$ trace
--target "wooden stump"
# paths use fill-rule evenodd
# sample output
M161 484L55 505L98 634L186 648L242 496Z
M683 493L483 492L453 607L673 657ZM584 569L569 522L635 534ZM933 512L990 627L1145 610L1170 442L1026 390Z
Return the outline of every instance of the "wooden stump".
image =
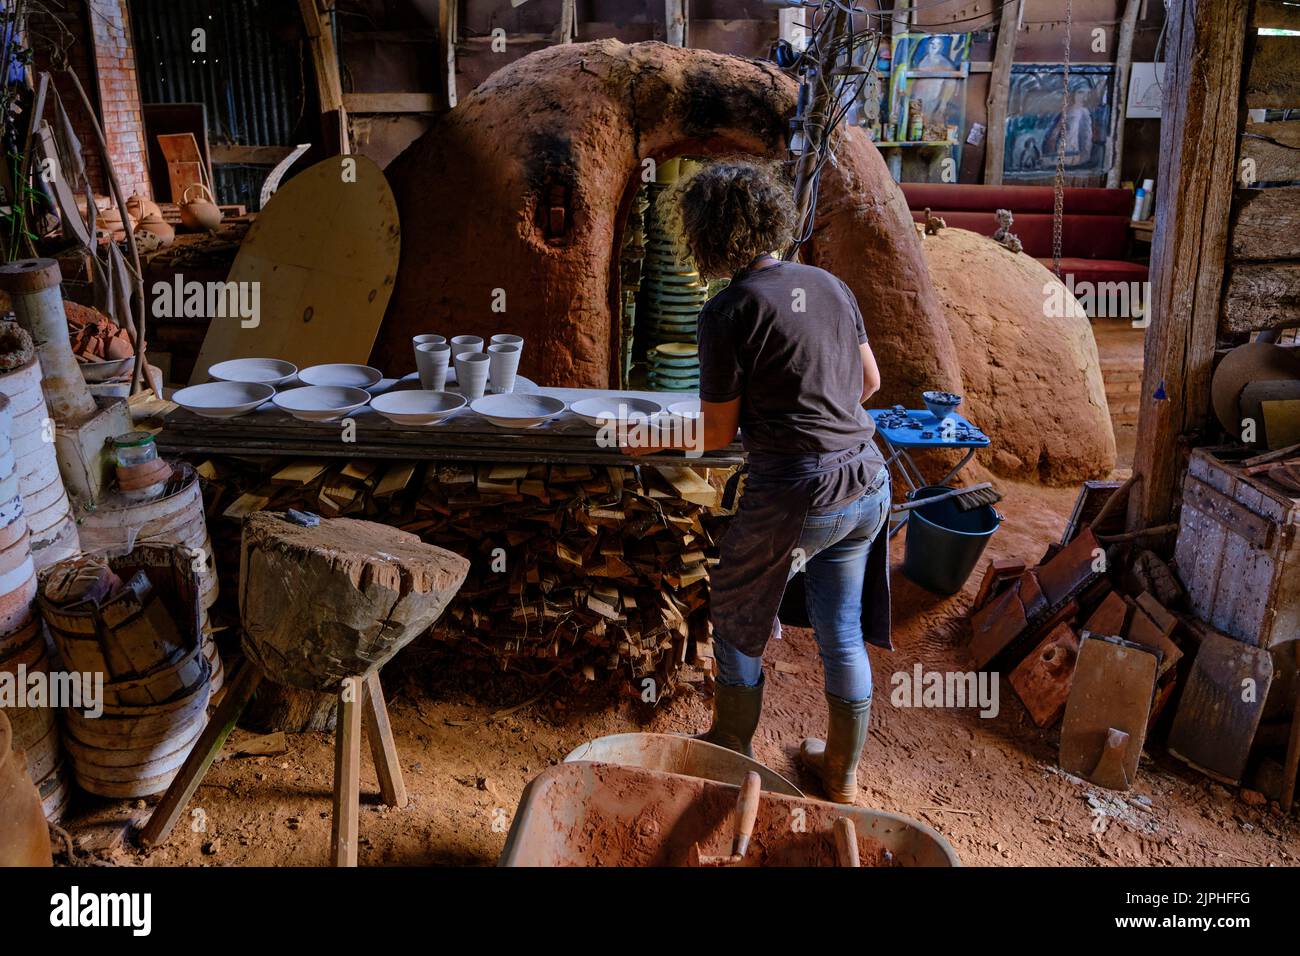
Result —
M239 727L262 734L278 731L297 733L317 731L329 732L336 728L338 695L298 689L285 685L264 682L240 719Z
M239 594L245 652L274 682L312 691L337 692L346 678L368 676L434 623L463 583L470 564L462 557L422 542L417 536L380 524L343 518L322 520L316 527L299 526L272 512L250 514L243 526Z

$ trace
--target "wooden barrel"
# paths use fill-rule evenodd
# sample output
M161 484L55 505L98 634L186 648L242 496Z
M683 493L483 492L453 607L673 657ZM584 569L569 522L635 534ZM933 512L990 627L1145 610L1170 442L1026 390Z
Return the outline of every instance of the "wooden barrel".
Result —
M79 527L82 549L113 556L126 553L139 543L173 544L187 549L193 558L199 550L205 566L198 574L200 599L203 607L210 607L216 599L218 585L198 475L189 464L172 461L173 474L164 493L158 498L143 502L132 502L117 494L111 495L93 511L83 516Z
M126 555L107 559L111 568L127 585L101 602L85 601L66 607L48 599L43 589L37 600L48 631L63 660L75 671L103 672L108 683L135 682L173 666L199 647L201 635L196 576L187 552L173 545L142 544ZM42 573L41 581L48 585L67 568L79 564L59 564Z
M27 770L39 791L46 818L49 822L57 823L62 819L71 795L61 744L61 736L54 708L13 707L3 709L14 732L15 746L25 753ZM48 653L39 628L39 620L34 617L27 627L12 636L9 644L0 643L0 669L16 674L20 663L25 665L27 673L48 672Z

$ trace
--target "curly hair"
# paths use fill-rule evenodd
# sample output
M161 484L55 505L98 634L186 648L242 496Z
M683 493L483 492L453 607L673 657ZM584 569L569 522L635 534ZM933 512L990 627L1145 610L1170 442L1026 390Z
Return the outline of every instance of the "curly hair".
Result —
M660 199L670 224L682 234L686 247L702 275L709 278L729 276L742 269L758 256L782 249L792 239L796 216L790 187L774 166L747 160L724 160L707 165L663 194Z

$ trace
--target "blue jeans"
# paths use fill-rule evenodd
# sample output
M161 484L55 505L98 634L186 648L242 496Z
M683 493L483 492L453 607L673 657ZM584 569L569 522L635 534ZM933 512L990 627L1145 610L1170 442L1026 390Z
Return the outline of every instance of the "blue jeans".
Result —
M890 483L886 480L880 489L863 496L840 511L806 516L791 577L798 571L802 556L808 609L824 670L825 692L848 701L866 700L872 693L871 670L861 627L863 581L872 542L887 524L891 499ZM714 646L718 682L730 686L757 686L762 678L762 659L744 654L715 635Z

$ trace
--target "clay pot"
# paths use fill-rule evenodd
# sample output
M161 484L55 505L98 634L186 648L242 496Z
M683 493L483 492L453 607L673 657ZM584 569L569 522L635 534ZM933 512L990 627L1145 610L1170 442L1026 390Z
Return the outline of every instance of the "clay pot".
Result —
M164 248L169 246L174 242L175 234L174 228L164 220L161 213L154 212L141 219L136 228L135 233L138 240L151 236L157 240L156 248Z
M193 183L187 188L182 196L179 208L182 223L189 229L199 231L212 231L222 223L223 216L210 191L201 183ZM192 198L196 190L200 191L196 198Z
M130 217L138 222L151 218L162 219L161 207L155 202L136 192L126 202L127 212Z
M12 731L8 717L0 710L0 867L21 866L52 866L51 844L39 792L28 775L23 758L11 750Z

